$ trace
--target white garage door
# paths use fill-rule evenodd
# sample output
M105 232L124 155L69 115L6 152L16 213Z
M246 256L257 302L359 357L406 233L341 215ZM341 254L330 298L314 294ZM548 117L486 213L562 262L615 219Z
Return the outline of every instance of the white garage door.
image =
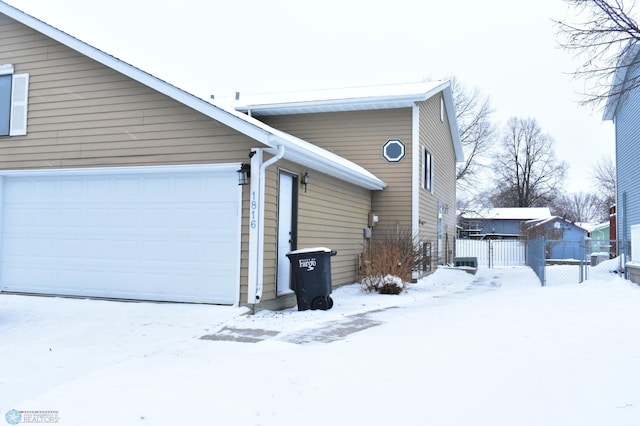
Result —
M241 193L236 172L238 165L217 166L149 167L110 169L70 170L54 172L7 172L2 179L2 195L0 288L4 291L133 299L231 304L238 302L240 265L240 225Z

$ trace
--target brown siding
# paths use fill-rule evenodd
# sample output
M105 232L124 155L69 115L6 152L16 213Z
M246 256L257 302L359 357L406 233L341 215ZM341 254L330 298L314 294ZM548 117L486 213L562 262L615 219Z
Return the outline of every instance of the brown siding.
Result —
M374 191L372 195L372 210L379 214L380 221L373 232L381 233L386 229L411 226L411 171L412 111L408 108L400 109L326 113L260 117L260 119L277 128L297 136L346 158L362 166L387 183L388 187L382 191ZM382 146L388 139L399 139L406 145L406 155L399 163L389 163L382 156Z
M455 178L456 164L452 138L446 113L444 123L440 118L440 95L419 103L420 141L421 148L419 164L420 180L419 198L420 202L419 214L420 228L420 236L423 241L433 241L433 251L437 250L438 201L444 206L442 225L442 252L444 256L453 249L453 239L455 235L455 209L456 191ZM433 182L433 193L423 189L423 165L422 152L423 147L427 148L432 155L434 171ZM452 260L445 257L442 261Z
M278 174L280 169L302 176L307 171L311 179L306 192L302 186L298 190L298 247L303 248L323 246L335 250L339 253L331 259L333 285L350 284L356 282L358 277L357 264L358 255L363 251L363 230L367 225L368 216L371 206L370 191L286 161L279 161L267 170L265 217L265 247L263 300L274 299L276 294L277 258L277 196ZM246 300L246 289L243 289L242 300Z
M307 192L301 191L299 199L299 236L298 247L305 247L325 246L337 251L337 255L332 258L332 279L334 285L351 284L358 280L357 260L364 247L363 229L367 226L369 212L371 208L371 191L341 182L328 176L310 171L311 182L308 186Z
M30 77L28 119L28 135L0 139L0 169L52 168L234 162L244 160L254 143L247 137L171 99L4 16L0 16L0 64L13 64L17 73L28 73Z
M0 139L0 169L19 169L211 163L248 162L247 155L256 142L242 134L152 89L102 65L19 23L0 14L0 64L13 64L17 73L29 73L28 135ZM243 196L243 212L241 292L246 301L248 237L247 219L249 190L245 190Z

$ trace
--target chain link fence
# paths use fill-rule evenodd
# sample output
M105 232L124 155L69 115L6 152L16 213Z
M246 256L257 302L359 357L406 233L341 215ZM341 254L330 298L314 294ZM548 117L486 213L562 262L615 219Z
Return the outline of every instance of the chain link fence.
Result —
M579 240L540 240L527 241L527 265L531 267L538 276L542 285L555 286L566 284L580 283L586 280L608 279L612 274L624 275L624 254L629 253L629 249L623 241L614 240L593 242L589 239ZM614 254L619 250L623 255Z

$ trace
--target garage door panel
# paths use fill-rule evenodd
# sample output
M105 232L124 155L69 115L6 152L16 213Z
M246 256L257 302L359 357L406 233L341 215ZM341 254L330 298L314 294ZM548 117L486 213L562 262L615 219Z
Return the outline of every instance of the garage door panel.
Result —
M237 300L239 284L240 228L239 212L241 196L234 171L186 173L154 173L135 175L81 176L5 178L4 189L1 285L3 290L139 299L221 303L233 303Z

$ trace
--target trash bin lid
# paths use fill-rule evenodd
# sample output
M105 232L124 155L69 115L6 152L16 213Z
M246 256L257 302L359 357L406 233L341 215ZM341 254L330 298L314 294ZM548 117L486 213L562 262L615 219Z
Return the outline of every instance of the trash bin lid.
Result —
M332 250L328 248L324 247L316 247L312 248L305 248L292 251L286 254L289 255L302 254L306 253L321 252L328 252L328 253L332 252Z

